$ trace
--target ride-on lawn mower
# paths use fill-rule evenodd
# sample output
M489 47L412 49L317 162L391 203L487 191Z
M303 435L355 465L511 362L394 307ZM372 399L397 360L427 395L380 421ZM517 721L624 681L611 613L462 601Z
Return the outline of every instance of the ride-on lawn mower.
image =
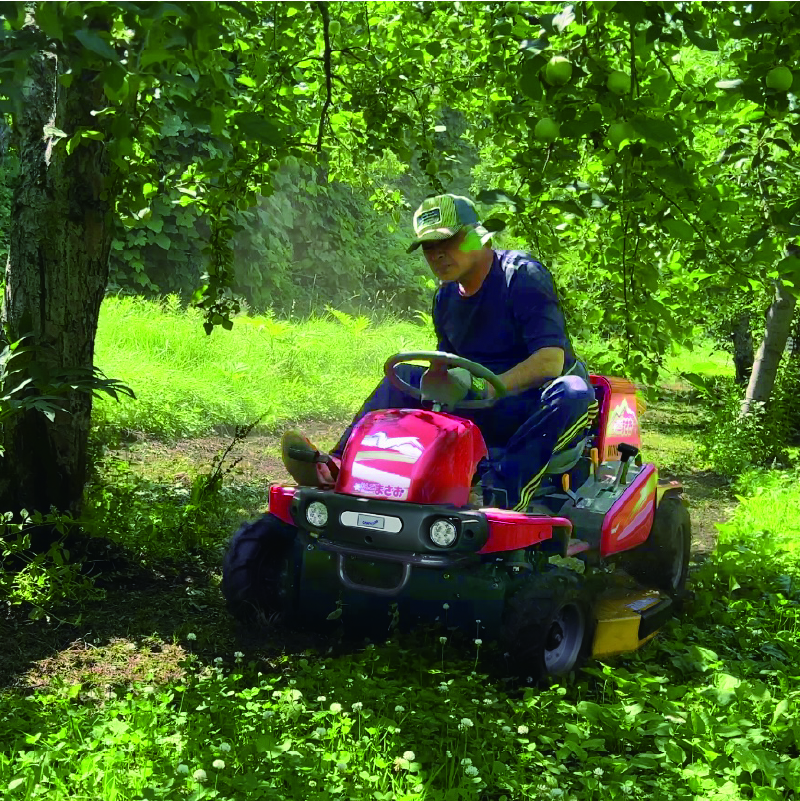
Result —
M460 400L447 369L460 366L492 384L499 398L506 392L498 377L477 363L440 351L395 354L384 366L390 381L405 392L430 403L431 409L394 409L370 412L354 427L338 469L332 458L307 446L289 448L292 459L329 464L335 480L334 488L271 486L268 516L239 530L232 541L224 562L223 587L230 611L240 620L279 619L291 625L344 625L371 632L370 621L381 621L385 635L389 618L402 625L437 621L498 641L517 676L538 678L568 673L584 658L634 651L650 639L671 615L686 585L690 547L690 522L678 481L659 481L656 466L641 461L635 387L625 379L591 376L600 410L582 443L552 459L528 513L469 504L471 485L487 449L477 425L456 415L459 407L488 407L494 400ZM408 384L397 374L396 365L411 361L429 364L419 389Z

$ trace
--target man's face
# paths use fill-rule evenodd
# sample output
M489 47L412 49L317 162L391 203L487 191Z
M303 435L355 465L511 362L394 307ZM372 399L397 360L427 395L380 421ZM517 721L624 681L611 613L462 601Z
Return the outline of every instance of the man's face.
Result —
M466 242L469 232L465 229L449 239L437 241L425 242L421 246L429 266L438 279L445 282L460 281L476 264L479 258L481 247L479 239L476 247L468 247Z

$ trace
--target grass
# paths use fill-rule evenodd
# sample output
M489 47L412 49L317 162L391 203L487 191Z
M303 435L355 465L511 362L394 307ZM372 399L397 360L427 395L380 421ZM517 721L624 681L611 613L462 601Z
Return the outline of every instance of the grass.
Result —
M719 550L693 576L694 601L642 652L605 663L593 662L580 675L544 690L512 690L486 671L488 646L456 644L449 632L423 632L352 650L336 644L297 651L235 644L221 634L225 614L201 592L181 601L185 619L168 634L144 636L137 642L99 631L72 654L60 673L39 673L37 693L5 692L0 701L0 786L10 799L274 799L406 799L499 801L517 799L791 799L800 791L800 760L795 721L800 695L796 665L800 663L800 562L798 558L800 487L796 474L757 473L746 476L740 489L747 494L732 521L722 527Z
M269 317L237 317L232 331L217 330L209 337L203 331L200 313L180 309L173 298L159 304L134 298L110 298L102 305L97 344L96 364L108 375L119 379L134 389L138 400L99 400L95 405L95 427L118 432L139 432L167 438L198 435L219 426L246 424L260 418L265 428L287 420L344 418L352 415L381 377L383 363L392 350L428 349L433 346L429 328L399 321L372 325L367 318L353 318L341 313L300 323L289 323Z
M800 570L796 546L800 531L800 483L794 473L750 473L738 487L744 500L731 521L721 527L719 548L693 575L694 600L640 653L588 667L548 689L515 689L489 671L492 647L445 631L425 630L356 649L332 636L319 640L273 630L265 641L246 631L235 634L221 601L218 569L221 546L242 510L263 504L263 488L232 473L202 495L206 475L194 472L189 450L163 447L158 469L138 472L123 461L107 460L90 496L89 522L124 544L146 567L145 574L110 576L103 584L105 601L80 604L81 621L56 627L7 621L7 651L0 659L8 688L0 693L0 796L15 799L142 801L146 799L287 799L389 801L500 801L634 799L788 799L800 797L800 755L798 749ZM199 320L172 307L117 299L104 305L98 358L107 373L133 384L143 404L98 404L97 424L173 437L267 414L266 421L348 416L375 382L388 349L429 345L426 328L407 324L375 325L345 317L290 325L266 318L237 320L234 331L203 335ZM644 417L647 453L677 470L691 469L699 413L673 392ZM210 463L205 444L197 452Z

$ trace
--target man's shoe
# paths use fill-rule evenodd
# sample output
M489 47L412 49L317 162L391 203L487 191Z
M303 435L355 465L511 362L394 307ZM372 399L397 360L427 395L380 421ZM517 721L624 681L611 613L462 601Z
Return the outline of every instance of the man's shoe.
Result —
M311 456L318 454L318 450L309 439L296 430L290 430L284 433L281 443L282 459L287 470L294 480L301 486L315 487L325 489L333 487L335 480L328 467L325 463L301 460L289 455L289 448L301 449Z

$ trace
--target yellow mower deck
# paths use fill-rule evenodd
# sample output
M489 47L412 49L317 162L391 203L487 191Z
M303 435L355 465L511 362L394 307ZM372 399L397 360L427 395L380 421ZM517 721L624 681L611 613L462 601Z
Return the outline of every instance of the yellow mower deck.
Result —
M672 599L655 590L640 590L620 588L614 588L603 595L596 604L593 611L596 621L595 633L592 648L592 658L603 657L634 651L641 647L656 635L658 630L672 615L674 611Z

